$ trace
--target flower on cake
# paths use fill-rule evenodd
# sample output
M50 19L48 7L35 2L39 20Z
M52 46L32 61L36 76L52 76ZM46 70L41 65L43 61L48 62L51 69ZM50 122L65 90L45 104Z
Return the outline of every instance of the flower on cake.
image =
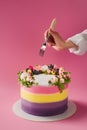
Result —
M33 68L33 70L35 70L39 71L41 67L40 65L35 65Z
M61 66L59 69L59 74L63 74L64 70L63 66L62 68Z
M58 68L56 65L49 64L51 65L47 65L39 66L41 65L30 66L23 71L19 71L18 74L18 79L19 83L23 86L30 87L34 86L39 85L39 83L35 81L34 75L44 74L49 75L54 75L53 78L51 78L48 82L50 87L51 86L57 86L61 92L62 92L62 91L64 88L65 84L69 83L70 81L70 72L65 71L63 67Z
M60 83L64 83L64 78L60 78Z
M24 80L29 80L29 75L25 70L22 74L21 72L20 79L26 81Z
M57 76L53 77L49 82L51 83L49 84L54 83L58 81L58 77Z
M32 87L31 86L31 85L35 85L39 83L36 83L34 78L30 72L29 70L31 69L26 69L26 71L24 70L25 71L20 71L18 74L18 80L22 86Z
M44 72L49 70L48 66L47 65L43 65L40 70Z

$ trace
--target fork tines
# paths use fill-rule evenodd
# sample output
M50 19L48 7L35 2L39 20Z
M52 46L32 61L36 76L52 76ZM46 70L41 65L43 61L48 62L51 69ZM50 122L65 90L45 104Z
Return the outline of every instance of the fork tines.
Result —
M46 43L43 43L43 44L40 49L39 55L42 56L43 56L46 48Z

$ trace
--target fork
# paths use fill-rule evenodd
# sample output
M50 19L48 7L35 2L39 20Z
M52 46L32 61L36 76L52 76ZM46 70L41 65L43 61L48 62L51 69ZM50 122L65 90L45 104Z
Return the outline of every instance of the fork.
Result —
M48 34L45 41L42 45L40 49L39 54L40 56L44 56L45 51L47 46L46 47L46 42L52 42L55 46L55 42L53 37L49 32ZM56 23L56 19L54 18L51 23L50 28L50 29L54 30L54 27Z

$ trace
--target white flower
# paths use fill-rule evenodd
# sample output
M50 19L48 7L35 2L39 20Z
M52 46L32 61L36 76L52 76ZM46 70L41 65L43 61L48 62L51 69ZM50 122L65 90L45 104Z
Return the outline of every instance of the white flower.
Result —
M42 72L43 71L47 71L48 70L48 66L46 65L45 65L41 67Z
M62 78L60 78L60 83L64 83L64 79Z
M25 70L20 76L21 81L22 80L25 80L25 77L27 81L29 79L28 74Z

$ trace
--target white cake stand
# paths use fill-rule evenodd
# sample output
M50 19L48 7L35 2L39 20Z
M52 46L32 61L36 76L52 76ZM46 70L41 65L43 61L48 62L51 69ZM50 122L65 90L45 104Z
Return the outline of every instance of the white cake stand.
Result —
M14 113L19 117L27 120L34 121L47 121L45 122L50 121L56 121L66 119L70 117L75 114L75 113L77 109L77 107L75 103L71 101L68 102L68 108L64 113L54 116L48 116L44 117L40 116L36 116L29 114L28 114L21 109L21 103L19 99L18 101L17 101L14 103L12 108Z

